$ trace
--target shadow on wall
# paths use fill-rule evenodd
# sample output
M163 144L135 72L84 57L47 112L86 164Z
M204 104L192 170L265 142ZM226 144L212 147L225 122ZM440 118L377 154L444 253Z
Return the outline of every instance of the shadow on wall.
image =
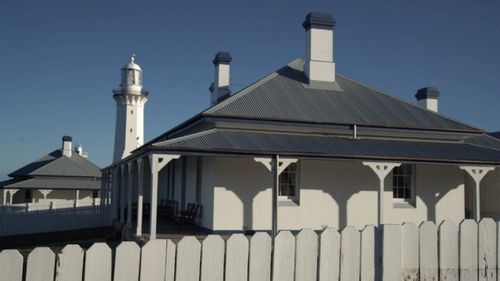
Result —
M377 209L376 202L376 181L366 177L370 171L360 170L363 174L353 174L351 169L366 169L359 163L340 164L326 161L303 161L301 165L300 196L300 206L286 207L279 207L279 220L287 219L291 221L287 224L292 229L307 226L317 228L332 226L340 229L348 225L363 225L375 223ZM224 221L231 227L239 226L245 229L255 229L270 228L271 222L271 190L272 178L271 174L262 164L254 162L248 159L231 159L220 162L215 186L223 192L215 194L216 198L225 204L224 213L216 213L215 216L225 216Z

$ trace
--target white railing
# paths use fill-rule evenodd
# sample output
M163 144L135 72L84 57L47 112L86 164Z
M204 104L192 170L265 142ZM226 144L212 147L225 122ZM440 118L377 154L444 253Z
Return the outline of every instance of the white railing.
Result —
M94 199L87 199L79 200L77 203L76 200L59 201L41 202L29 203L25 203L6 205L0 205L0 213L5 213L26 212L38 210L58 209L71 208L77 206L81 207L83 206L87 206L100 205L100 198Z
M49 232L64 231L87 228L110 226L112 225L111 213L111 206L104 206L93 205L67 208L35 210L7 212L0 213L0 236L6 236Z
M123 242L114 250L104 243L97 243L85 251L79 245L68 245L56 256L48 247L36 248L27 256L26 280L54 280L54 275L59 280L88 280L110 281L113 273L114 280L171 281L225 280L258 281L332 281L343 281L460 280L466 281L497 280L497 256L500 252L497 246L498 233L497 223L490 219L484 219L478 224L471 220L464 220L459 226L447 220L438 226L431 222L424 222L418 227L411 222L400 225L385 225L379 229L369 225L361 231L353 227L347 227L340 232L330 227L320 232L305 229L295 235L287 231L281 231L274 240L267 233L257 233L251 237L235 234L225 241L220 235L210 235L201 241L192 236L183 237L177 244L169 240L150 240L142 249L134 242ZM4 250L0 255L1 280L20 281L23 277L23 258L17 250Z

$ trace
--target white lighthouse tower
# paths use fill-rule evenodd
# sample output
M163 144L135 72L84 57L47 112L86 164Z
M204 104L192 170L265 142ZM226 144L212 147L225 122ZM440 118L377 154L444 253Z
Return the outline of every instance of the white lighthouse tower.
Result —
M122 67L121 83L119 88L113 89L113 98L115 99L117 108L116 115L115 140L113 163L128 156L130 152L140 146L144 143L144 106L148 99L148 92L142 89L142 68L134 62L136 55L132 55L130 62Z

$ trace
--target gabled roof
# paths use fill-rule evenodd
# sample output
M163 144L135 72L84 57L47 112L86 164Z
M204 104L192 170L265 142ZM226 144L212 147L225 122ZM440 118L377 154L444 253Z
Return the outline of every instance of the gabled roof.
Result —
M315 123L360 125L382 127L475 132L482 132L481 130L409 103L394 97L338 74L336 76L336 82L341 91L315 89L307 86L306 79L303 70L305 62L301 59L296 59L288 65L233 95L226 100L202 112L204 116L210 116L249 119L307 122Z
M287 156L322 157L344 159L365 159L411 161L419 162L485 164L500 165L500 150L491 149L481 145L475 145L466 141L444 142L388 139L371 139L365 138L355 139L330 135L283 133L265 132L245 130L212 129L205 131L153 144L151 149L183 152L181 151L231 154L270 155L277 154ZM500 141L496 141L496 145L500 145Z
M10 177L24 177L47 176L81 177L92 177L101 178L101 173L100 168L88 160L77 153L73 153L70 158L63 156L61 150L56 150L43 157L9 174Z

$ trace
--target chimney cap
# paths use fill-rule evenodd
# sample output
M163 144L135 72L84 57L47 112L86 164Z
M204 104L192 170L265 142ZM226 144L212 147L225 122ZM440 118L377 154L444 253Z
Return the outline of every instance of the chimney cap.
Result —
M303 27L307 30L312 29L310 28L328 29L332 29L335 25L336 21L333 18L332 14L316 12L310 12L306 17L304 22L303 23Z
M72 140L72 138L73 137L69 136L66 135L62 137L62 141L65 142L71 142Z
M436 87L426 87L418 90L415 96L417 100L421 100L431 98L437 99L439 97L440 93Z
M229 52L223 51L219 51L215 56L213 63L215 65L224 64L228 64L232 61L232 57L231 57Z

